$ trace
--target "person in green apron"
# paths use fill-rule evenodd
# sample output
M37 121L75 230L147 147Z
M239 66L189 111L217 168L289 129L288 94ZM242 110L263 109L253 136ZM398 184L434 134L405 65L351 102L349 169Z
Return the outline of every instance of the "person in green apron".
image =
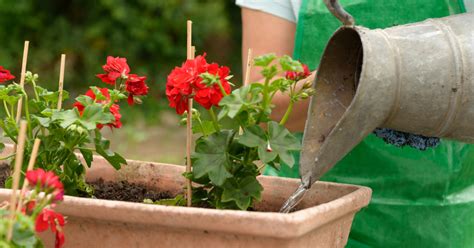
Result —
M357 214L353 223L347 247L474 247L474 145L447 140L443 140L434 148L429 148L423 151L406 146L398 147L388 144L374 135L369 135L330 171L324 176L322 180L369 186L374 191L370 205ZM323 50L333 32L342 24L329 13L322 0L259 0L236 0L237 4L242 7L243 43L243 58L246 58L247 48L252 48L254 56L266 53L291 54L313 70L317 69ZM378 0L340 0L341 5L355 18L357 25L373 28L383 28L422 21L428 18L437 18L465 12L467 8L474 7L472 0ZM296 107L294 115L290 117L290 127L301 139L308 102ZM277 171L272 168L267 168L264 174L299 178L298 165L291 168L283 165L281 170ZM275 118L279 118L288 100L285 96L280 96L276 101ZM255 82L258 78L258 72L252 72L251 77Z

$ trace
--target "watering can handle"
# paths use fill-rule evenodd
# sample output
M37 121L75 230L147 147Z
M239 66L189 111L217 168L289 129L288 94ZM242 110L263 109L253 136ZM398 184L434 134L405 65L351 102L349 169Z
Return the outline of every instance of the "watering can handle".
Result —
M343 23L344 26L349 26L353 27L355 25L355 21L353 17L348 12L344 10L342 6L340 5L338 0L324 0L324 2L327 7L332 14Z

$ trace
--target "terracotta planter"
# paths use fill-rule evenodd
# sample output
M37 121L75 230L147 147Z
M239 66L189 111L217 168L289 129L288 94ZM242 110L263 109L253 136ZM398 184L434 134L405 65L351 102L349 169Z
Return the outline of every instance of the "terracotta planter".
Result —
M319 182L309 191L296 212L289 214L281 214L276 212L287 198L299 185L300 180L261 176L259 180L264 188L263 199L255 208L261 212L254 212L163 206L115 201L80 198L66 196L64 202L55 208L67 217L68 223L65 229L66 235L66 247L243 247L345 247L355 213L368 204L371 196L371 189L364 187L332 183ZM95 157L92 169L88 170L87 179L91 181L101 178L105 180L126 180L173 193L181 193L183 185L183 166L135 161L130 161L120 171L116 171L101 158ZM43 237L47 247L54 247L54 241L51 233L47 233ZM12 190L0 189L0 201L8 200Z

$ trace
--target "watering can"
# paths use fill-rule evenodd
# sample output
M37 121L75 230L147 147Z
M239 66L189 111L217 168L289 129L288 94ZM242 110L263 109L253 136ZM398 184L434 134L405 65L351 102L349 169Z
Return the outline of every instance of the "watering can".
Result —
M332 36L324 51L313 87L317 93L311 100L304 135L300 163L300 173L302 185L282 209L288 210L297 203L307 189L319 179L377 127L382 127L432 137L440 137L474 144L474 30L471 25L474 21L474 14L463 14L411 24L373 30L355 25L355 19L341 7L337 0L324 0L327 7L343 24Z

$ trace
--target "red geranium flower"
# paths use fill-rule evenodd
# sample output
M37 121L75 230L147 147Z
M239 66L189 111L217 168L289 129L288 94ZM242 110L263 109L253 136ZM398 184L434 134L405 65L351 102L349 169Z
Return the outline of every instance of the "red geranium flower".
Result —
M0 67L0 83L4 83L3 82L11 80L15 78L10 72L10 71L6 69L1 66Z
M46 231L50 226L51 231L56 234L56 238L55 247L57 248L61 247L64 243L65 239L63 231L63 228L65 224L65 219L61 214L56 212L52 209L44 208L41 212L36 219L35 224L35 228L37 232L41 232Z
M193 87L197 80L199 80L199 74L206 72L208 65L205 59L205 55L202 56L198 56L194 59L188 60L183 63L181 67L175 67L172 71L167 77L166 90L166 94L168 99L170 103L169 106L176 109L176 112L181 115L188 110L188 99L194 95Z
M117 79L120 78L127 78L130 72L130 69L127 63L127 62L126 58L124 58L108 56L106 64L102 66L103 70L104 70L105 74L97 74L97 77L101 79L104 82L108 84L115 85Z
M146 78L145 76L138 76L134 74L129 74L128 78L125 84L126 84L126 91L129 93L128 98L128 104L133 106L134 102L134 101L133 97L137 95L138 96L140 96L147 95L149 89L145 82Z
M286 78L290 80L293 80L297 81L305 78L312 74L311 73L307 65L306 64L302 64L303 70L303 72L287 71L285 75Z
M123 125L122 124L120 120L121 119L121 115L119 111L120 109L119 105L115 104L112 104L110 108L110 112L112 113L116 120L112 123L106 125L112 128L119 128ZM107 104L111 101L109 92L107 88L98 88L107 100L97 100L96 102L98 103ZM80 102L75 102L74 105L79 111L82 116L82 114L85 108ZM96 95L95 94L92 90L89 90L84 94L94 100L96 99ZM102 124L98 124L97 126L100 130L103 126Z
M218 106L220 101L224 96L218 82L204 82L202 78L200 78L195 82L196 90L194 100L207 109L213 106ZM215 77L220 83L227 95L231 92L231 87L229 83L226 79L228 77L230 70L229 68L225 66L219 67L219 64L213 63L208 65L207 72Z
M54 197L54 200L62 200L64 195L64 189L63 185L60 181L58 176L56 176L53 172L49 171L44 171L43 169L39 168L40 169L30 170L26 172L26 178L28 181L30 185L34 186L39 185L43 190L54 189L52 193Z

